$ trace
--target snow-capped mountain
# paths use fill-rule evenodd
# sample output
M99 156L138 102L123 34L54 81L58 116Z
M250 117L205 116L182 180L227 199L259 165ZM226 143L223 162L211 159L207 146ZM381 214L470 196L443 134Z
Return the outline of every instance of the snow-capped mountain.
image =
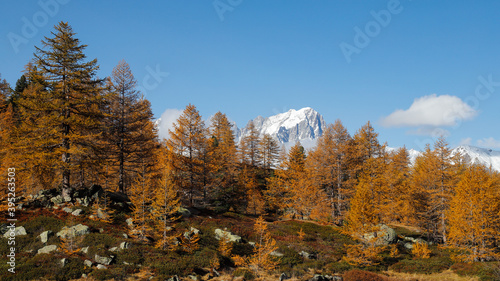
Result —
M461 153L465 160L465 161L476 164L482 164L495 170L500 172L500 152L489 149L481 148L473 146L467 145L462 145L452 149L451 154L454 155L457 153ZM412 166L415 162L416 158L422 154L422 152L412 149L408 149L410 160ZM391 152L396 150L396 148L387 147L387 151Z
M413 165L418 157L423 153L419 151L414 149L408 149L408 152L410 160L411 165ZM398 149L396 148L390 147L386 147L386 151L389 153L394 152Z
M322 134L326 126L326 124L322 116L312 108L308 107L298 110L291 109L287 112L268 117L266 118L259 116L251 121L261 136L265 134L268 134L275 138L278 142L286 147L291 147L298 141L306 148L310 148L316 145L316 141ZM248 130L245 128L237 130L236 138L238 142L245 136L249 134Z
M483 164L490 168L490 164L493 169L500 172L500 151L495 151L491 149L480 148L468 145L463 145L456 148L452 151L453 154L459 152L462 154L466 161L477 164Z

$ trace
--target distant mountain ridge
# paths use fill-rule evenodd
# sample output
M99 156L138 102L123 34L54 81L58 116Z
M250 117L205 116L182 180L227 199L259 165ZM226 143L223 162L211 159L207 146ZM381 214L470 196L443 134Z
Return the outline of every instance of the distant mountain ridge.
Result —
M253 122L256 129L261 135L268 134L275 138L278 142L286 147L290 147L297 142L299 142L306 148L314 147L318 138L322 135L326 127L326 123L321 115L309 106L298 110L292 109L287 112L264 118L265 117L260 116L248 122ZM236 129L237 142L239 143L242 138L250 133L246 128Z
M255 119L248 121L253 123L260 135L269 134L279 142L279 144L288 149L299 141L304 148L309 149L316 147L318 138L322 136L327 124L324 120L322 115L310 107L306 107L298 110L290 109L289 111L268 117L257 116ZM468 162L479 164L483 164L495 170L500 172L500 151L496 151L467 145L462 145L452 149L452 154L461 153ZM233 127L236 142L239 143L243 137L249 134L247 128L238 128L235 122L230 121ZM423 152L412 149L409 149L410 163L414 164L417 158ZM162 120L158 118L155 122L156 127L161 127ZM387 147L387 151L394 151L396 148Z
M489 149L481 148L469 145L462 145L452 149L451 154L456 155L457 153L461 153L465 160L467 162L475 164L482 164L489 168L490 167L495 170L500 172L500 151L496 151ZM411 165L415 164L416 158L423 154L421 153L423 152L412 149L408 149ZM396 148L387 147L387 151L392 151L396 150Z

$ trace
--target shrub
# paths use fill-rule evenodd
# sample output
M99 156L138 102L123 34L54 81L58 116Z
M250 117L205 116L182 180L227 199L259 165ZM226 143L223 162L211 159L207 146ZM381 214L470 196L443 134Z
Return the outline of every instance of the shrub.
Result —
M280 259L280 265L283 266L287 265L290 267L292 267L300 263L302 263L302 257L294 250L287 247L284 247L279 249L279 253L280 252L284 254Z
M443 258L433 257L428 259L417 259L411 260L405 259L398 262L390 266L389 269L397 272L414 273L420 273L424 274L437 273L441 272L450 268L453 263L449 258Z
M61 220L53 217L47 216L41 215L43 216L37 216L23 224L27 232L27 233L35 235L40 233L44 231L50 230L56 233L61 230L64 225L65 225L64 221Z
M344 281L384 281L389 279L384 276L383 276L376 274L372 272L355 269L347 271L343 275Z
M414 257L422 259L426 259L430 257L431 251L426 243L422 243L418 242L414 244L411 252Z
M248 269L244 268L239 268L235 270L233 274L235 277L242 276L243 276L245 280L253 280L255 277L253 273L253 272Z
M351 270L353 267L351 265L344 261L339 261L341 262L336 262L328 264L326 267L327 272L334 273L342 273L346 271Z
M500 263L487 263L475 262L473 263L458 263L454 264L451 268L454 272L461 276L477 276L483 281L496 280L500 280Z

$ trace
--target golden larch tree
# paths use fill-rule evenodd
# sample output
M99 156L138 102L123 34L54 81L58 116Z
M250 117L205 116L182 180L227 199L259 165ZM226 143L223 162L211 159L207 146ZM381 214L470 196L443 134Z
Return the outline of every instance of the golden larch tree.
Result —
M185 109L181 115L173 125L173 130L169 131L170 138L167 141L167 146L170 153L172 153L172 168L174 184L180 190L186 194L190 205L194 205L195 197L203 192L206 168L205 157L207 150L207 130L199 112L194 105L189 104Z
M500 256L496 250L499 241L500 233L500 183L499 178L492 170L480 165L470 165L462 175L460 180L450 201L450 205L447 216L449 222L448 227L448 231L449 245L459 250L458 258L463 261L471 262L476 261L486 261L492 258L499 258Z

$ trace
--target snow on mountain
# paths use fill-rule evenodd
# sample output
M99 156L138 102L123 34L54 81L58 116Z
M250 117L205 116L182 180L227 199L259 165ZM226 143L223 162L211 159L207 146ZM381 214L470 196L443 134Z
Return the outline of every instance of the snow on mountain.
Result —
M452 151L453 154L459 152L462 154L466 161L477 164L483 164L490 168L490 164L493 169L500 172L500 152L489 149L481 148L468 145L463 145L456 148Z
M414 149L408 149L408 152L410 160L411 165L413 165L418 157L423 153ZM393 152L394 152L399 148L387 147L386 146L386 151L390 153Z
M326 126L326 124L322 116L312 108L308 107L298 110L291 109L287 112L265 118L261 116L259 116L251 121L261 136L265 134L268 134L275 138L278 142L286 147L291 147L298 141L306 148L310 148L315 146L317 140L322 134ZM237 139L238 142L245 136L249 134L248 129L244 128L238 130Z
M454 155L457 153L461 153L464 158L466 162L477 164L482 164L495 170L500 172L500 152L489 149L481 148L468 145L463 145L452 149L451 154ZM422 152L412 149L408 149L411 165L415 163L416 158L422 154ZM397 148L387 147L387 151L390 152L397 150L395 149Z

